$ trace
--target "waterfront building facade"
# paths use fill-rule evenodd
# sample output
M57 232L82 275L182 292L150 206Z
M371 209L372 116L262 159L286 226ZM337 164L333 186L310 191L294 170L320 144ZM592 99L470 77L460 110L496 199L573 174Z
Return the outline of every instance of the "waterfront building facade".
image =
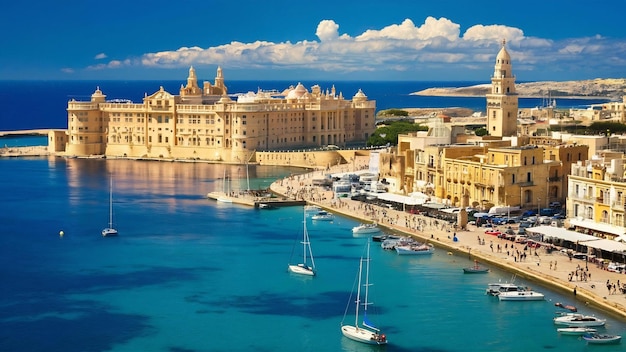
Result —
M360 89L350 101L335 91L335 87L325 91L318 85L313 86L310 91L300 83L281 92L261 90L235 96L229 95L221 68L217 68L217 75L213 84L206 82L199 87L195 69L190 67L186 85L182 86L178 95L171 94L162 87L155 93L144 96L142 104L124 100L106 100L106 95L98 88L92 95L90 101L77 101L73 99L68 102L68 128L66 136L50 136L50 149L63 154L74 156L104 155L114 157L170 159L184 159L242 163L253 161L257 151L287 150L324 147L328 145L343 146L364 145L375 129L375 101L369 100Z
M568 194L566 208L570 226L582 231L602 238L613 239L626 233L626 225L624 221L626 204L626 178L624 164L624 154L620 152L607 152L600 153L592 159L578 162L572 165L571 172L568 178Z

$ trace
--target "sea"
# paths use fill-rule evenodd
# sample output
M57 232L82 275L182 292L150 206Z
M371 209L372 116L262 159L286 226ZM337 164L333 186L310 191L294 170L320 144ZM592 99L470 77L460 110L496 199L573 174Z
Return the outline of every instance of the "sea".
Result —
M608 319L603 333L626 335L626 321L588 307L568 292L558 291L521 277L514 281L546 294L545 302L501 302L485 293L488 283L513 280L512 274L494 267L489 274L465 275L461 269L473 263L469 258L439 249L431 256L401 256L381 248L377 242L371 242L369 317L386 335L390 344L382 348L358 343L341 336L340 325L355 323L354 288L360 261L370 237L353 237L351 230L359 221L339 216L333 222L316 222L307 217L306 224L318 273L314 278L287 273L287 264L300 259L303 230L303 207L296 206L267 210L207 200L207 193L224 189L224 175L228 175L231 190L265 189L277 179L310 171L298 168L269 166L47 157L0 158L0 222L5 230L0 239L0 351L58 352L87 351L146 352L239 351L552 351L623 351L623 346L589 346L578 337L558 335L552 320L556 312L555 301L578 306L579 311ZM66 128L65 105L71 96L89 96L98 85L110 98L141 99L143 89L149 94L159 89L155 82L0 82L3 107L0 130ZM360 88L382 108L432 106L483 106L481 98L443 98L408 96L412 92L431 86L435 82L338 82L335 87L349 97ZM117 237L102 237L100 231L108 226L110 194ZM0 143L15 146L41 144L29 137L3 138ZM284 89L274 82L260 82L263 89ZM6 101L21 102L20 110Z

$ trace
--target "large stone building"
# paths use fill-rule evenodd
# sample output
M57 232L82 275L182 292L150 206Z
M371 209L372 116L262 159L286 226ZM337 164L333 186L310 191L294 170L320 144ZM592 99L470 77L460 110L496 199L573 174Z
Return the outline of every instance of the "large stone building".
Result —
M174 95L161 88L153 94L144 97L142 103L120 100L107 101L103 92L98 88L92 95L90 101L68 101L68 129L66 133L53 132L49 139L50 150L62 154L77 156L102 155L117 157L143 158L185 159L233 162L245 162L253 160L256 151L271 151L304 148L317 148L328 145L346 146L358 144L362 146L375 129L375 101L369 100L360 89L349 101L333 88L325 91L318 85L313 86L310 91L301 84L281 92L260 90L230 98L225 84L222 71L219 67L214 83L206 82L200 88L192 66L185 86L181 86L179 95Z

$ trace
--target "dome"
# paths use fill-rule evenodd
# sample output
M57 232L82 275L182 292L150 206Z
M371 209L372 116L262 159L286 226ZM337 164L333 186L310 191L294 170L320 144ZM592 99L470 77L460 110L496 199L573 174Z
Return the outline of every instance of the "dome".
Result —
M297 83L299 84L287 94L287 99L296 99L300 98L304 96L308 93L308 91L301 83Z
M501 49L497 55L496 60L497 63L502 63L507 64L505 63L510 63L511 58L505 46L506 42L507 41L503 40Z

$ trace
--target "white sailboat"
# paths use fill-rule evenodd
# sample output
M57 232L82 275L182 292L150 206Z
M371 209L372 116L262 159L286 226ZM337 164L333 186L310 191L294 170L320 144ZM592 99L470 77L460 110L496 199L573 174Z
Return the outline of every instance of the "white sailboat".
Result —
M302 263L288 265L288 270L293 273L303 275L316 276L316 270L311 248L311 246L306 226L306 211L304 211L303 224L303 238L301 242L303 249L303 258ZM308 261L310 260L310 266Z
M116 236L118 235L118 231L113 227L113 219L112 198L112 194L113 190L112 181L112 176L110 179L109 206L109 220L108 227L103 229L102 232L102 236L105 237L109 237Z
M354 325L344 325L342 320L341 330L344 336L350 339L367 344L380 345L387 344L387 339L385 334L381 333L381 331L371 323L367 319L368 306L372 304L372 303L368 301L370 281L369 281L370 243L368 239L367 246L367 254L366 258L361 257L360 261L358 282L356 300L355 320ZM362 304L363 308L363 317L362 324L359 324L359 308ZM363 263L366 262L365 273L365 283L362 284L363 274ZM362 302L361 300L361 287L363 284L364 290L364 297ZM346 308L346 314L344 314L344 321L347 313L348 308Z
M224 194L218 197L217 200L218 202L227 203L232 203L232 199L229 196L229 187L227 187L226 169L224 169L223 186L223 192Z

